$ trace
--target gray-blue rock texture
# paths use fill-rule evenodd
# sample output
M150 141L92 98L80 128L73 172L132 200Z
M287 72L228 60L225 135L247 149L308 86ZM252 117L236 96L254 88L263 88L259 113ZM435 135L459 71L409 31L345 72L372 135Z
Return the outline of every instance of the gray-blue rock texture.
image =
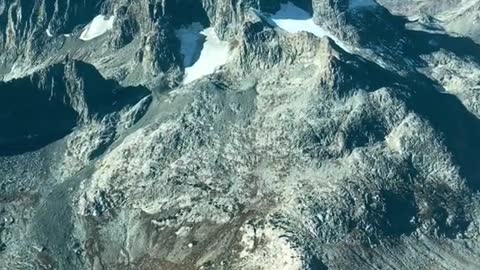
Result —
M81 0L0 0L0 269L59 269L218 270L431 269L480 269L480 21L480 0L291 0ZM210 43L228 48L228 55L214 71L188 83L183 79L193 71L185 59L185 48L194 51L193 62L207 50ZM313 31L290 31L275 20L274 14L288 6L302 10L310 17L284 17L279 19L308 21L310 28L327 33L323 36ZM102 34L88 40L80 39L98 15L114 23ZM194 25L212 30L216 39L202 31L187 48L177 31ZM212 63L217 55L213 48Z

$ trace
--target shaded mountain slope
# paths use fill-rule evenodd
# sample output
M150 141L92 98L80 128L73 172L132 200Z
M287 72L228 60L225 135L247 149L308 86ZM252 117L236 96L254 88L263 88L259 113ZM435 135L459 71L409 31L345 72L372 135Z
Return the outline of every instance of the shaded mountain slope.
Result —
M137 88L122 88L116 82L106 80L92 67L81 62L72 61L62 64L58 64L33 74L29 77L0 83L0 96L2 111L1 124L3 128L0 137L0 153L5 154L14 154L38 149L70 133L77 124L96 118L101 118L107 114L117 111L128 105L134 104L150 93L147 89Z
M94 11L115 16L113 28L92 41L79 42L80 21L70 40L54 36L50 44L63 44L57 54L35 57L35 61L7 62L5 66L21 63L26 69L7 69L18 77L0 82L0 118L9 129L1 131L3 147L22 146L22 151L0 152L0 269L252 269L318 270L324 269L476 269L480 266L478 241L480 230L479 161L480 112L478 104L479 62L477 44L468 37L454 36L441 28L433 18L412 27L412 21L381 6L387 1L245 1L98 1ZM185 64L182 46L196 44L198 57L211 37L218 38L220 48L229 51L224 63L196 80L184 82ZM55 64L66 54L91 64L71 60ZM274 23L280 10L283 23ZM447 8L454 2L444 1Z

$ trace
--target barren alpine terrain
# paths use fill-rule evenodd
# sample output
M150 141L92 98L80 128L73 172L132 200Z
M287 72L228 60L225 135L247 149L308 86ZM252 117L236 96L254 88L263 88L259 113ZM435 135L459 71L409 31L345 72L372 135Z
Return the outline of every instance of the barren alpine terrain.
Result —
M416 269L445 270L480 269L480 0L50 0L0 0L0 269L119 270L253 270Z

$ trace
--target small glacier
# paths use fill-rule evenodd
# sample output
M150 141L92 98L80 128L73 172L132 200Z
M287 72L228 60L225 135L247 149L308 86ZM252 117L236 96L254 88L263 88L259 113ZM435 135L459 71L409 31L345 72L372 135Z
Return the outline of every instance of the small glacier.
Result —
M195 23L188 27L185 27L176 31L176 36L181 42L181 46L180 50L184 58L185 74L183 82L186 84L213 73L221 66L227 62L229 51L229 42L220 40L212 27L204 29L200 23Z
M88 41L96 38L104 34L113 28L113 24L114 22L115 16L111 16L108 18L104 15L98 15L86 26L80 36L80 40Z

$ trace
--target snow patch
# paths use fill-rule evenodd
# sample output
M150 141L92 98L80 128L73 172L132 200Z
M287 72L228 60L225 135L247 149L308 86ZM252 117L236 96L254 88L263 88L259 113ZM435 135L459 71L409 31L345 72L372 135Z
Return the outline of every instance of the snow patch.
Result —
M212 27L204 29L198 22L191 25L191 26L177 30L176 34L181 42L181 46L180 51L184 57L185 75L183 82L186 84L213 73L221 66L227 62L229 51L229 43L225 41L221 41L216 34Z
M297 33L302 31L309 32L319 37L327 36L336 42L335 43L347 51L350 51L348 47L341 41L336 37L328 31L315 23L312 16L306 11L298 7L290 2L281 5L281 7L279 11L270 17L270 19L275 25L284 30L290 33Z
M110 16L108 19L106 16L102 15L98 15L86 26L80 36L80 39L86 41L91 40L100 36L104 34L113 28L113 24L114 22L115 16Z
M47 36L49 37L53 37L53 35L50 30L51 29L47 28L46 31Z

